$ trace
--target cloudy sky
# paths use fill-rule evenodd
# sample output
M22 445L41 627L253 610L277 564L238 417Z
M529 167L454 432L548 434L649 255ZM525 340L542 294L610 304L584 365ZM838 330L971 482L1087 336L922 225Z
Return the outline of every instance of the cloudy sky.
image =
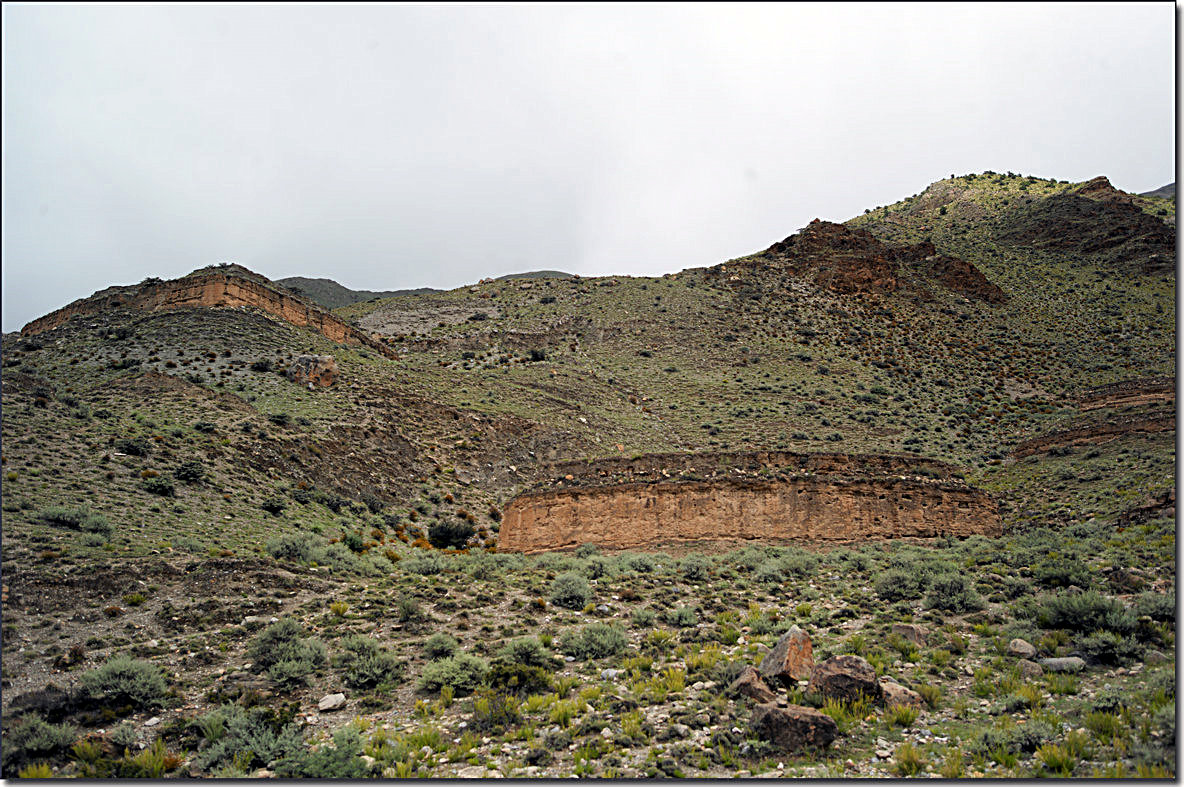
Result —
M1103 173L1122 189L1144 192L1174 180L1174 5L946 5L374 6L47 6L3 5L3 331L109 285L174 277L204 265L233 260L272 278L294 275L329 277L353 288L453 287L492 275L547 267L583 274L655 274L715 263L765 247L817 217L840 221L919 191L941 177L991 169L1079 181Z

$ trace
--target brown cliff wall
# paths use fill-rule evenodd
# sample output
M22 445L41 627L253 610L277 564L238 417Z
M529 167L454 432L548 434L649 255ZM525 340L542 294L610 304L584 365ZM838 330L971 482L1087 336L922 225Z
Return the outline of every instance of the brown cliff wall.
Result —
M393 355L391 351L365 334L315 305L281 289L272 287L267 280L254 274L242 275L218 269L205 269L181 278L168 281L150 281L128 287L112 287L70 304L25 325L21 333L26 336L44 332L60 326L76 315L85 315L111 309L124 308L146 311L153 311L183 308L223 308L254 307L299 327L315 330L336 343L365 346L387 356Z
M614 549L640 549L699 542L757 540L770 543L800 541L853 541L882 538L987 535L1001 535L1002 527L996 505L988 494L955 481L872 472L862 477L848 476L866 457L849 457L846 465L835 467L841 474L803 470L788 472L783 468L771 478L718 475L708 480L673 480L663 476L654 481L601 482L597 485L555 486L521 494L506 504L499 537L499 549L531 553L571 548L587 542ZM885 465L899 471L901 457L886 457ZM814 467L823 468L843 455L830 455ZM624 465L639 460L619 460L626 475L634 475ZM704 465L704 455L694 459Z

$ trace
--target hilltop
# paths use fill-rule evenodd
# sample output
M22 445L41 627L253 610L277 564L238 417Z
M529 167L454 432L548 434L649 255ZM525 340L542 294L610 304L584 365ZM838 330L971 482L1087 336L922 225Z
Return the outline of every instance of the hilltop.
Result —
M329 308L320 300L360 295L327 279L269 280L239 266L212 266L175 280L108 288L3 337L5 772L46 762L66 775L473 775L730 776L784 769L790 775L986 775L1174 773L1167 716L1174 696L1175 201L1118 191L1104 177L1078 183L985 172L942 180L903 200L842 222L819 219L757 253L660 277L576 277L542 270L445 291L387 293ZM844 654L866 658L875 685L907 686L907 711L828 697L792 680L744 690L832 719L838 738L819 754L774 741L747 699L726 689L797 625L812 644L813 660ZM91 672L121 653L164 671L146 695L123 696ZM1082 660L1073 676L1036 663L1045 658ZM162 748L155 766L132 752L156 739ZM282 282L324 282L323 291L294 292ZM280 646L292 657L271 664L266 653Z
M420 294L439 291L433 288L420 288L386 291L352 290L330 279L324 278L287 277L275 280L276 284L280 285L328 309L334 309L355 303L410 294Z

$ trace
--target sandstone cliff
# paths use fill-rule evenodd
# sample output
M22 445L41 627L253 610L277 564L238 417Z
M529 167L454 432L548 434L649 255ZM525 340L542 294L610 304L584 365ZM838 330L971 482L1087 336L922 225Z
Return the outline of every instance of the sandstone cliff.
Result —
M767 543L832 541L845 542L879 538L987 535L1000 535L1002 528L997 507L988 494L936 471L953 469L940 463L895 456L810 455L765 452L746 455L683 455L684 466L672 469L673 455L603 462L587 467L580 480L571 472L516 497L506 505L499 537L499 549L529 553L572 548L588 542L610 549L642 549L688 543L758 540ZM569 462L556 470L577 469Z
M317 331L333 342L367 347L390 358L394 354L388 348L314 304L282 288L275 287L270 281L238 265L203 268L179 279L165 281L149 279L137 285L108 288L28 323L21 330L22 335L29 336L57 328L76 315L86 315L117 308L145 311L158 311L185 308L255 308L297 326Z

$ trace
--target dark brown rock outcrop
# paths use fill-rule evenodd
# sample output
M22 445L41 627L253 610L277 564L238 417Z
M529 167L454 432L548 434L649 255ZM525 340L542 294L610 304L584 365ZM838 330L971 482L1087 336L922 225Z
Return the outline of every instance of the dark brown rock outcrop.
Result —
M587 542L611 549L642 549L689 543L755 541L770 543L802 541L858 541L877 538L1000 535L1001 523L994 499L956 479L952 469L923 459L914 467L906 456L804 455L762 451L748 456L764 458L767 464L730 465L711 454L663 455L555 468L576 470L520 495L506 503L499 538L499 549L530 553L573 548Z
M758 703L769 703L774 701L777 696L762 679L757 670L751 666L747 666L735 680L728 687L727 694L731 696L743 696L754 700Z
M814 665L811 638L799 627L794 625L782 636L762 661L760 667L760 676L773 685L794 686L797 681L809 679Z
M750 723L755 734L762 739L771 742L786 753L797 752L812 749L825 749L838 735L837 723L828 716L812 708L794 705L782 708L771 702L757 706L753 712Z
M868 662L861 657L849 654L844 654L829 658L815 666L807 690L826 697L851 702L857 701L862 697L877 703L882 701L884 693L874 670Z

